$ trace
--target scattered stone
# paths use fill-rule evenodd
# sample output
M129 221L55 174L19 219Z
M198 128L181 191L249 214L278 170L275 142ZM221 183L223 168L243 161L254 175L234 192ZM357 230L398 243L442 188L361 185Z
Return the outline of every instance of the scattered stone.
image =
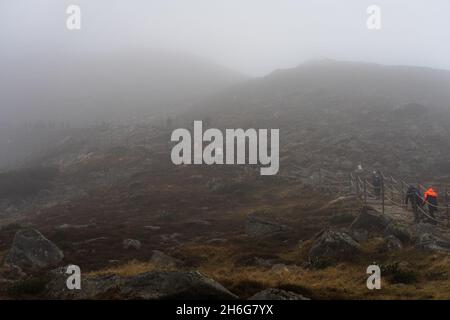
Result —
M182 235L178 233L173 233L171 234L165 234L161 235L162 240L165 241L177 241L177 237L178 238Z
M245 228L248 235L252 237L264 237L269 236L288 231L291 230L285 226L268 220L260 217L253 216L252 214L247 217Z
M144 226L145 229L148 229L154 231L160 230L162 228L159 226Z
M95 227L97 225L93 224L76 225L68 224L64 224L57 226L54 228L59 230L76 229L83 229L91 227Z
M272 267L275 264L274 259L265 259L257 257L255 257L254 260L255 265L266 268Z
M317 235L311 248L309 254L310 259L315 260L320 260L322 259L335 261L351 257L351 256L360 252L360 245L349 235L347 233L330 230L324 230Z
M141 242L139 240L131 239L125 239L122 244L124 249L127 250L131 248L135 249L136 250L140 250L141 248Z
M64 258L63 252L53 243L42 235L37 229L23 229L18 231L15 235L12 246L5 259L5 264L16 266L22 269L38 269L45 268L56 265Z
M416 246L421 249L427 250L438 251L450 252L450 241L442 239L439 238L431 234L427 233L423 233L418 239Z
M179 266L183 264L181 260L171 257L162 252L158 250L154 250L150 262L158 267L163 268L173 268Z
M389 251L399 250L403 248L402 242L396 237L392 235L389 236L385 238L384 247Z
M274 289L270 288L272 289L266 289L262 291L257 293L248 299L249 300L311 300L299 294L292 292L279 289Z
M279 275L282 274L289 273L290 271L288 267L284 264L277 264L273 265L270 271L271 273Z
M99 238L95 238L82 241L72 243L75 245L75 246L89 244L94 242L110 240L109 239L108 237L97 237Z

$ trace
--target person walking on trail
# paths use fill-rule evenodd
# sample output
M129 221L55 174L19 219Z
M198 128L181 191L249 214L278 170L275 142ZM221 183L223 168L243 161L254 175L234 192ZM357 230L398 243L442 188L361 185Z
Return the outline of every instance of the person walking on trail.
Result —
M420 216L418 207L421 205L421 201L420 192L417 188L412 185L410 185L406 193L405 202L405 203L407 207L409 202L410 203L413 211L414 217L414 222L416 223L420 222L421 217Z
M428 210L431 217L435 218L435 217L434 213L437 211L438 201L438 195L436 191L431 187L424 193L424 200L423 205L428 204Z
M382 179L381 174L377 171L373 171L372 178L372 182L374 190L374 194L375 194L377 200L381 199L380 198L381 193Z

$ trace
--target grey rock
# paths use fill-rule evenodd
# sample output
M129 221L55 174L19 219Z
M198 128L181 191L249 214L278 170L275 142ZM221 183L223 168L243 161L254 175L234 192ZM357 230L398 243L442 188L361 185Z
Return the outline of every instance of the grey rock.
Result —
M67 224L63 224L55 227L55 229L61 230L74 229L83 229L91 227L95 227L97 225L95 224L91 224L77 225Z
M390 223L391 223L392 219L387 216L380 213L369 207L363 207L360 213L352 223L351 225L351 229L362 229L366 230L370 232L383 232Z
M422 233L424 234L420 235L417 241L416 246L421 249L428 250L437 251L450 252L450 241L448 240L442 239L432 234L426 233Z
M279 274L289 273L290 271L288 267L284 264L276 264L272 266L270 270L271 273L281 275Z
M397 223L391 222L386 228L384 232L385 236L389 236L391 235L397 238L401 241L405 243L412 241L413 236L408 227L408 226Z
M110 275L95 277L83 277L81 285L82 290L68 290L66 284L67 275L64 274L64 269L53 273L52 278L46 288L46 293L47 297L55 299L146 299L150 300L167 299L186 299L190 300L201 299L237 299L238 297L229 291L217 282L205 276L198 272L149 272L129 277L122 277L115 275Z
M125 250L126 248L126 250L131 248L136 250L140 250L141 246L141 242L139 240L131 239L124 239L122 245Z
M5 259L5 264L17 266L22 269L39 269L57 265L64 257L63 252L53 243L46 238L38 231L34 229L22 229L17 232L14 238L12 246Z
M264 218L258 217L249 214L246 221L245 228L247 234L252 237L264 237L274 235L280 233L286 232L290 230L289 228L283 225L276 223Z
M302 295L292 292L279 289L275 289L271 288L270 289L266 289L257 293L248 299L249 300L310 300Z
M368 240L369 236L368 231L364 229L350 229L350 234L353 239L360 243L365 242Z
M360 246L351 236L344 232L340 232L331 230L325 230L317 235L310 250L309 254L309 258L313 260L321 259L335 261L347 258L351 256L360 252Z
M391 235L387 237L386 238L384 244L384 248L389 251L399 250L403 248L403 245L401 241L396 237L392 235Z
M181 260L171 257L162 252L158 250L154 250L150 262L156 266L162 268L171 268L175 267L180 266L183 264Z

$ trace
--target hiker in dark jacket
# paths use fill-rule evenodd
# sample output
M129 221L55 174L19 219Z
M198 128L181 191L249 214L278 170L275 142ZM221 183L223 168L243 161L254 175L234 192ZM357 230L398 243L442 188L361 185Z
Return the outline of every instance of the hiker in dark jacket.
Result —
M409 202L410 203L413 211L414 217L414 222L418 223L420 220L419 208L418 208L421 204L420 192L417 188L411 185L410 185L406 193L405 202L405 203L407 207Z
M375 194L377 200L380 199L381 189L382 183L382 179L381 174L377 171L373 171L372 178L372 182L374 190L374 194Z

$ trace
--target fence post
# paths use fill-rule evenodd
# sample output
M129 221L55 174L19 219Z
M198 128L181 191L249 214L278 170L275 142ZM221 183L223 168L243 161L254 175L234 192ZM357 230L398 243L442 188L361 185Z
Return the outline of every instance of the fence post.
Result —
M352 192L352 188L353 178L351 173L349 176L349 194L353 193Z
M384 178L382 175L381 180L381 190L382 206L382 212L384 215L385 211L385 189L384 182Z
M394 198L394 178L391 176L391 199L392 201L396 200Z
M356 192L357 198L360 198L360 189L359 180L359 176L355 179L356 183Z
M405 182L401 181L401 199L400 203L401 203L403 208L405 208L404 201L405 198L404 183Z
M449 212L448 197L448 186L446 183L445 188L445 198L446 208L446 212L447 220L449 220Z
M364 186L363 184L364 190L364 203L366 207L367 205L367 179L364 179Z

